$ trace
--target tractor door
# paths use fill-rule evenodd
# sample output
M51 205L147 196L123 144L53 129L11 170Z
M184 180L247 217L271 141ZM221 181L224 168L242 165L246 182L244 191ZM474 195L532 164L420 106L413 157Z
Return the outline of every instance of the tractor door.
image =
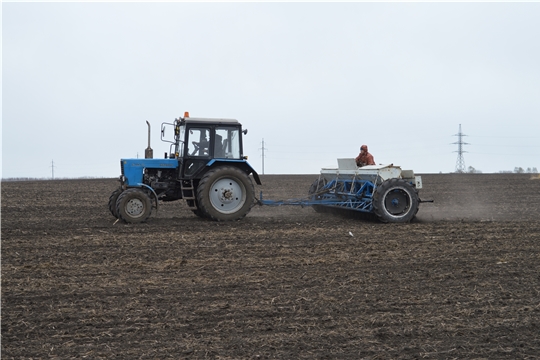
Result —
M187 128L183 170L183 178L189 179L199 172L208 162L211 158L210 147L210 141L211 127L197 126L199 125Z
M242 158L240 130L239 127L221 126L217 126L215 130L216 135L215 137L214 154L214 158L236 159L240 159Z

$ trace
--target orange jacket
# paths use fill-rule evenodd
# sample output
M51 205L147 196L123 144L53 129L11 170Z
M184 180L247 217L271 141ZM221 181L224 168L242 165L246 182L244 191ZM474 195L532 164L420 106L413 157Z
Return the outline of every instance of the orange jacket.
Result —
M361 151L359 155L355 158L356 163L359 167L367 165L375 165L374 159L372 155L368 152L368 148L367 145L362 145L360 149Z

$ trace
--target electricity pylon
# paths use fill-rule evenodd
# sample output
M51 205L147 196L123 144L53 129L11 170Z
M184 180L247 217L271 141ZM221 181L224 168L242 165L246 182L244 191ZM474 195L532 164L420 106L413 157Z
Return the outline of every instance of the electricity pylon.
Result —
M262 172L263 176L265 174L264 169L265 150L269 150L264 147L264 137L262 140L262 147L258 149L263 151L261 156L262 160Z
M456 161L456 165L455 172L458 173L465 173L466 171L465 163L463 155L463 153L468 152L463 150L464 145L468 145L470 144L463 141L463 137L468 135L463 134L461 130L461 123L459 126L459 133L452 136L458 136L458 141L453 143L458 145L458 150L453 152L458 152L458 156Z
M54 180L54 169L55 165L54 167L54 162L52 159L51 164L51 166L50 166L52 169L52 180Z

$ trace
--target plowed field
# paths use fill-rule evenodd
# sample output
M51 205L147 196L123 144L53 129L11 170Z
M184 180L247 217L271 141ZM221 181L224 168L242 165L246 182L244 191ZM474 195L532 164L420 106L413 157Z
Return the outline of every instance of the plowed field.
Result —
M408 224L384 224L336 214L317 213L308 207L256 207L240 222L216 223L194 216L182 201L162 204L145 224L131 225L116 222L107 208L108 195L119 185L115 179L3 182L1 191L2 243L2 359L84 358L171 359L193 358L228 359L276 358L421 359L540 359L540 182L529 175L507 174L441 175L423 175L422 198L436 201L421 205L417 220ZM317 175L262 175L263 186L255 187L268 199L284 199L304 196Z

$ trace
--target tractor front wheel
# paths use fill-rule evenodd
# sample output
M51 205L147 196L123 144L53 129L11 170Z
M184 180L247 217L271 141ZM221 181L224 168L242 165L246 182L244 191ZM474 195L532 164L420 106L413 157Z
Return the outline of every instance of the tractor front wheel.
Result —
M207 217L216 221L232 221L241 219L247 215L254 204L255 197L253 183L247 174L243 171L237 168L228 166L224 166L209 171L201 179L197 188L197 203L200 211Z
M383 222L402 223L410 222L417 213L419 206L419 201L417 193L414 187L403 179L391 179L384 182L375 189L373 196L373 210L378 219Z
M152 202L150 197L144 190L137 188L132 188L124 191L117 197L116 210L119 219L120 219L127 223L140 223L146 221L150 215L152 210Z
M118 188L111 194L109 198L108 207L112 215L116 218L118 218L118 216L116 206L117 200L120 194L123 191L122 188Z

